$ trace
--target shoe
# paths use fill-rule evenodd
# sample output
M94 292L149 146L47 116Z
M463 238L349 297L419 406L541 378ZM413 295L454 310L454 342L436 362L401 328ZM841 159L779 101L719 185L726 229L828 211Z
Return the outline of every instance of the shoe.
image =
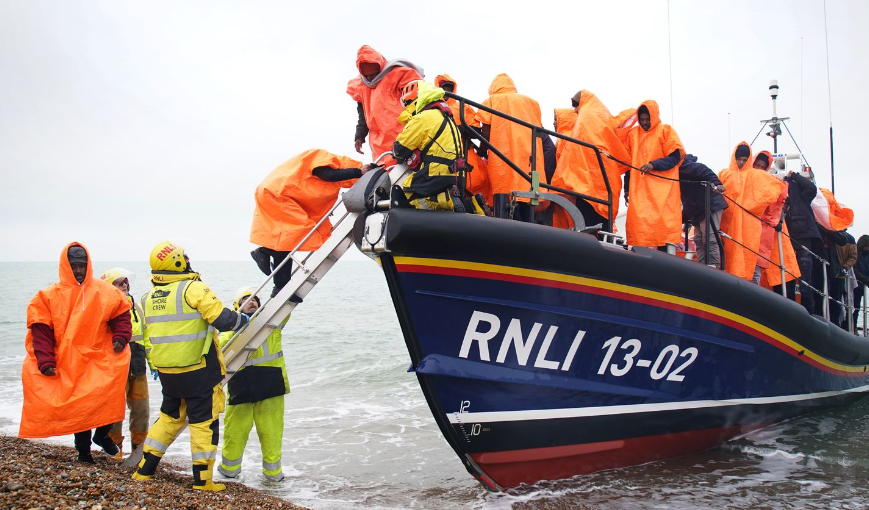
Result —
M258 268L267 276L271 274L270 257L261 251L261 248L257 248L249 253L257 265Z
M303 302L303 298L302 298L295 294L293 294L289 299L290 302L296 303L298 304Z
M214 483L209 479L207 482L201 485L193 485L193 490L199 490L215 492L219 492L225 490L226 486L224 484Z
M132 474L132 479L138 481L147 481L151 479L153 475L145 475L141 474L137 471Z
M93 443L99 446L103 449L106 454L113 457L119 454L120 448L107 436L106 436L98 440L98 438L93 438Z
M95 461L93 457L90 452L82 453L84 452L79 452L78 455L77 461L80 462L90 464L95 464Z

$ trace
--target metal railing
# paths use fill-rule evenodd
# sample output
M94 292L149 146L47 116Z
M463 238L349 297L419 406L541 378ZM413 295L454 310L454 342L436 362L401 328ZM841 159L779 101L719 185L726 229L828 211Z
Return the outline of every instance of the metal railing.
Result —
M608 218L610 229L614 223L613 210L613 197L612 188L604 166L602 154L605 154L600 148L594 145L533 124L449 92L445 92L445 97L455 99L459 104L459 114L462 126L490 152L493 152L515 172L531 184L531 192L537 193L539 187L588 201L608 206ZM593 150L607 190L607 200L540 182L537 170L537 140L541 138L542 133ZM530 163L531 171L530 175L523 170L489 142L476 128L468 124L465 114L465 104L473 107L527 128L531 129L531 148Z

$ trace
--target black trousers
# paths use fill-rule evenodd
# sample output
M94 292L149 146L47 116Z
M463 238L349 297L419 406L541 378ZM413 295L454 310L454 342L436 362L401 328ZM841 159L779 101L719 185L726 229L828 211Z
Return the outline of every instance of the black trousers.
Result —
M289 281L292 275L292 262L288 261L274 274L274 288L272 294L273 298ZM278 251L263 247L260 247L261 252L269 256L272 260L272 267L276 267L289 256L289 252L283 251Z
M95 442L101 443L103 439L107 437L112 425L111 423L93 430L93 436L91 429L74 434L75 449L80 453L90 453L92 437Z

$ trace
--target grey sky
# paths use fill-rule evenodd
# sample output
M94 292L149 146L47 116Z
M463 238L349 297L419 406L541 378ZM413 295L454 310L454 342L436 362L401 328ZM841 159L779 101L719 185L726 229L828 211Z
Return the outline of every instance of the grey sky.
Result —
M551 126L553 108L569 106L569 98L581 87L595 92L614 113L649 98L658 100L664 121L673 124L687 149L715 170L726 167L733 144L752 139L771 110L767 89L770 78L780 81L779 115L791 117L790 127L825 188L829 186L829 110L822 1L718 2L671 1L672 105L668 61L667 2L533 2L461 2L441 1L437 13L408 2L125 2L0 1L0 236L4 240L0 260L56 260L63 245L73 239L83 242L99 260L145 260L154 244L166 238L181 242L196 259L246 260L254 188L273 168L303 150L318 147L352 157L356 110L344 89L355 73L355 54L360 44L369 44L389 58L404 57L423 67L429 80L446 71L458 81L458 93L481 102L495 74L510 73L520 91L540 101L545 126ZM827 1L838 199L856 211L855 235L869 230L862 124L867 108L865 88L869 74L869 1ZM772 140L762 135L754 148L772 150ZM796 151L786 137L779 150Z

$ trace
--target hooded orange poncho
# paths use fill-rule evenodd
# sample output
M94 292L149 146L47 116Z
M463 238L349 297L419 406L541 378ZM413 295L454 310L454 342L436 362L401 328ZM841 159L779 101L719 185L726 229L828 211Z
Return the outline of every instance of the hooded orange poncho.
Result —
M327 182L313 175L312 170L323 165L334 169L347 168L361 168L363 164L348 157L338 156L321 149L312 149L295 156L274 169L257 188L255 194L256 207L251 227L250 242L277 251L292 251L335 203L341 188L350 187L354 181ZM327 219L300 249L304 251L313 251L320 247L330 235L331 223Z
M631 169L630 184L630 200L626 221L626 234L628 243L635 246L654 247L663 246L667 243L678 244L681 240L682 221L680 188L678 183L680 162L670 170L662 171L653 171L653 176ZM632 167L638 168L645 164L660 158L665 157L678 150L680 154L680 159L684 159L685 151L678 136L671 126L661 123L658 104L651 99L640 104L649 110L651 125L648 132L638 125L633 127L628 134L628 146L631 156Z
M620 122L624 122L628 119L615 118L597 96L587 90L581 90L578 115L570 137L596 146L624 162L630 160L630 153L618 131ZM577 144L566 142L555 173L552 180L553 185L605 200L608 198L607 189L595 151ZM601 155L612 194L613 208L613 219L617 216L622 187L621 175L629 169ZM588 202L603 219L609 216L608 206L600 203Z
M480 158L472 148L466 146L467 156L467 162L472 167L472 171L467 174L467 189L473 194L482 194L491 204L491 188L488 175L487 160ZM462 126L459 104L455 99L449 98L445 99L453 114L454 120L458 126ZM435 86L439 87L446 82L450 82L454 84L454 93L458 93L458 84L452 77L446 74L442 74L435 77ZM465 122L472 125L475 124L476 114L473 108L469 105L465 104L464 110Z
M411 82L422 78L415 68L397 65L372 87L365 84L359 75L348 82L347 93L357 102L362 104L365 118L369 131L369 144L372 151L372 161L381 154L392 150L393 143L403 127L397 120L403 108L400 101L402 87ZM358 51L356 62L357 70L362 62L378 64L382 71L387 65L386 57L367 45L362 45Z
M476 113L477 120L482 124L490 125L490 143L526 173L530 173L531 139L531 129L481 110ZM518 93L513 81L507 74L501 73L494 78L488 90L490 96L481 104L537 126L542 125L540 106L535 100ZM488 162L488 173L491 186L491 193L508 193L513 190L528 191L531 184L518 174L502 159L490 151ZM540 182L547 182L544 170L544 156L541 139L536 140L536 168L540 177ZM491 203L492 197L488 195L487 200Z
M572 136L573 131L578 114L573 108L562 108L554 110L554 128L557 133L567 136ZM564 148L568 142L559 138L556 142L556 158L557 166Z
M75 278L66 254L69 247L82 244L75 242L66 246L61 253L59 267L59 281L38 292L27 307L27 333L25 341L26 354L21 374L24 397L19 436L26 438L40 438L71 434L122 421L125 415L125 391L130 359L130 349L125 349L118 354L113 351L111 331L107 323L132 308L130 300L118 289L106 282L92 277L92 260L88 252L87 274L81 285ZM30 329L33 324L45 324L53 330L55 340L56 368L57 376L45 376L39 370L33 348L33 337Z
M736 149L732 153L729 167L719 172L719 178L726 189L725 196L729 198L729 207L723 211L720 230L747 248L745 248L727 238L723 239L725 255L725 270L729 273L747 280L751 280L758 261L757 253L760 249L762 230L761 219L769 207L777 202L781 194L781 190L784 183L765 171L752 168L753 159L751 155L741 170L736 164ZM745 141L736 146L744 145L750 147Z

